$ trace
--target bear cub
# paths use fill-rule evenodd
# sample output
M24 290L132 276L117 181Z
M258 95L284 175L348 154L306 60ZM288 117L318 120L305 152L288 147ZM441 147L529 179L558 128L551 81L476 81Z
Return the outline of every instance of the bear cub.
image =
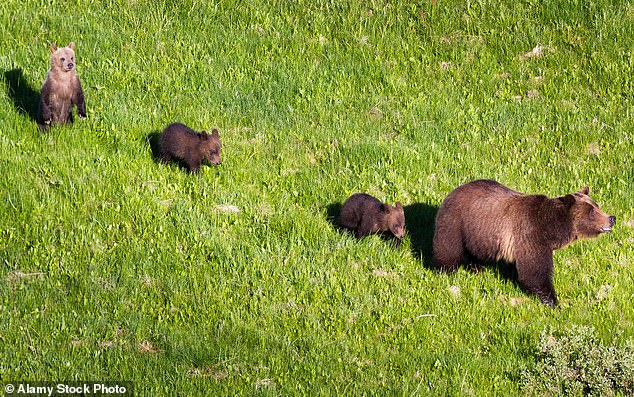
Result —
M543 195L527 195L512 190L493 180L477 180L460 186L449 193L438 210L433 241L433 263L445 271L455 271L460 264L471 260L482 261L500 261L515 265L520 286L528 293L536 295L542 302L552 306L557 305L558 301L553 285L553 251L569 244L578 239L591 238L612 230L617 218L603 212L589 196L589 186L574 193L555 198L549 198Z
M166 127L160 135L158 140L159 158L164 162L174 161L183 164L191 172L197 172L205 158L213 165L219 165L221 162L220 158L221 150L220 138L217 130L213 129L211 135L204 131L199 133L180 123L172 123Z
M395 206L392 206L387 203L383 203L377 199L365 193L355 193L345 201L342 207L339 218L339 224L354 233L359 239L371 234L390 231L397 239L397 248L400 244L401 240L404 236L405 221L403 208L400 202L396 202Z
M39 128L43 131L52 124L65 124L72 120L72 107L76 104L78 116L83 119L86 118L86 107L84 95L78 75L75 68L75 45L72 41L67 47L57 48L53 43L50 47L50 69L46 78L40 91L40 99L37 120Z

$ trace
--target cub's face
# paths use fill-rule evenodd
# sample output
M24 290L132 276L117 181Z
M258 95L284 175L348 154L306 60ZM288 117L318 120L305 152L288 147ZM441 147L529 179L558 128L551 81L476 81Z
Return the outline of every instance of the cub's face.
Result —
M213 165L217 165L221 164L221 160L220 156L221 152L221 146L218 132L215 128L210 135L205 132L201 132L201 138L200 149L204 158L205 158Z
M52 69L67 72L69 72L73 70L75 66L75 56L74 49L75 47L73 42L71 42L68 47L58 48L53 44L50 49L51 53L50 60Z
M393 235L399 239L401 239L404 237L405 229L405 222L404 211L402 205L398 201L394 207L393 207L388 204L384 205L387 210L387 220L389 229Z
M615 216L604 213L595 202L588 196L589 188L587 187L571 195L576 199L570 209L576 237L582 239L595 237L602 233L611 232L616 220Z

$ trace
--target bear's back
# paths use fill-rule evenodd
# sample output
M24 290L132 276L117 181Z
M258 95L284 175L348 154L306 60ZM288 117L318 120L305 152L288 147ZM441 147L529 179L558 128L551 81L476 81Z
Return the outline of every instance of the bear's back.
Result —
M161 155L170 155L182 159L194 155L198 155L198 151L196 149L200 140L196 132L190 128L180 123L172 123L162 132L159 138L159 148Z
M463 243L469 252L480 259L493 260L505 260L511 262L515 259L515 249L518 239L521 239L522 228L530 219L534 204L533 196L528 196L513 190L495 181L489 180L477 180L458 187L451 192L442 203L436 218L436 228L441 229L445 228L459 231L462 236Z
M341 226L348 228L356 228L363 218L372 218L376 221L382 220L384 215L381 209L382 203L377 199L365 193L355 193L346 200L343 204L339 219Z

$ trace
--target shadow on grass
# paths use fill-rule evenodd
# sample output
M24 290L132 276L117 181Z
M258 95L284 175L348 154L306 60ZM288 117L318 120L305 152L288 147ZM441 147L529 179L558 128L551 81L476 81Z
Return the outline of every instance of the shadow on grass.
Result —
M32 121L37 121L37 114L40 97L40 93L30 85L24 77L22 69L17 68L3 72L4 80L8 97L11 99L15 108L20 114L28 116Z
M153 160L156 162L160 162L159 140L160 132L161 131L155 130L151 132L146 136L146 141L149 146L150 146L152 154Z
M527 292L522 286L519 282L516 268L515 264L511 263L501 262L488 262L483 266L492 271L496 274L502 279L506 282L510 282L514 284L522 290L522 291Z
M339 216L341 211L342 205L341 203L332 203L334 204L329 204L326 209L327 211L327 219L336 229L341 231L345 231L346 229L341 227L339 224Z
M432 252L435 223L435 218L439 207L423 203L415 203L404 207L405 220L407 233L409 234L414 255L422 260L424 266L431 269L433 268L432 261Z

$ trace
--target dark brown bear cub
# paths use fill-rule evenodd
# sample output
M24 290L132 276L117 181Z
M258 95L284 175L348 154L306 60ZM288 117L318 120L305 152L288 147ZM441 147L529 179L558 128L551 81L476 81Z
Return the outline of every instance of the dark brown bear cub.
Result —
M346 200L343 204L339 218L339 222L342 227L346 228L355 233L356 238L362 238L370 234L390 231L397 239L397 247L404 235L405 220L403 207L398 201L394 207L375 198L367 194L361 193L356 193Z
M204 131L199 133L180 123L172 123L164 129L158 138L159 158L164 162L176 161L182 163L190 172L194 172L198 171L204 159L207 159L211 164L216 165L220 164L221 145L218 132L215 128L210 135Z
M549 198L543 195L528 195L517 192L491 180L478 180L463 185L450 192L438 210L433 243L433 263L445 271L455 271L460 264L470 259L482 261L502 261L516 265L519 284L529 293L537 295L542 302L552 306L559 303L552 282L553 272L553 251L578 239L595 237L602 233L611 231L616 217L604 213L588 195L588 186L575 193L555 198Z
M84 95L78 75L75 68L75 46L72 41L68 47L58 48L53 44L50 48L51 53L50 60L50 69L40 92L41 97L40 99L37 120L40 130L45 130L51 123L56 124L65 124L72 120L72 106L77 105L77 114L82 119L86 117L86 108Z

